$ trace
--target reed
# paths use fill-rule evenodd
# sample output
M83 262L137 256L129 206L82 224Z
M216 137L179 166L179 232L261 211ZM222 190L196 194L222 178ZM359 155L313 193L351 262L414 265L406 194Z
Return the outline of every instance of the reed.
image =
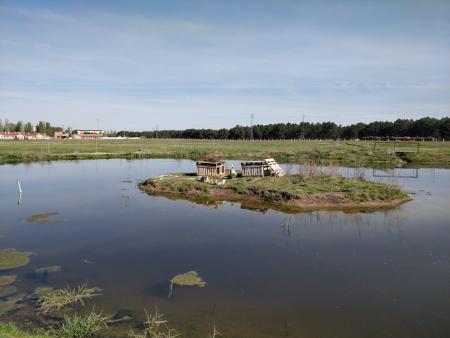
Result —
M140 332L137 333L132 330L129 333L129 337L134 338L173 338L181 336L177 331L168 327L168 321L164 319L164 315L158 311L156 306L154 313L149 313L145 309L146 319L144 325L144 329Z

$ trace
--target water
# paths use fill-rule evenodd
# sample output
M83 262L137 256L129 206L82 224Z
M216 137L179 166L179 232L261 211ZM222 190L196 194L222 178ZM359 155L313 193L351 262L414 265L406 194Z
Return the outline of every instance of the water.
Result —
M0 166L0 248L13 248L34 252L30 264L18 270L19 280L15 284L21 292L30 292L37 286L53 286L76 285L87 281L89 285L102 287L104 295L88 303L88 309L95 303L95 309L110 313L124 309L136 319L130 323L116 326L109 334L121 336L143 319L144 308L151 310L156 306L185 337L206 337L214 325L227 337L450 337L450 170L439 169L397 170L396 175L411 176L394 180L413 195L414 200L390 211L365 213L313 212L289 215L274 211L261 212L241 209L239 204L225 203L219 206L208 206L150 196L137 189L136 182L162 173L194 171L194 162L171 160L100 160ZM168 299L168 278L190 270L197 270L208 284L205 288L175 288L173 298ZM43 224L26 222L25 217L41 212L58 212L61 224ZM33 318L30 312L22 309L1 320L13 319L21 325ZM61 264L62 271L38 277L32 273L35 268ZM391 181L382 177L385 172L367 170L369 179ZM17 177L24 192L18 205ZM352 170L343 168L340 172L347 173Z

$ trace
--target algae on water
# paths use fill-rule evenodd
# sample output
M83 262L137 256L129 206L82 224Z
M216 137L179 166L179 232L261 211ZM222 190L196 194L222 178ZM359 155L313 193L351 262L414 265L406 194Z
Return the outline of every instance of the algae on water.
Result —
M13 286L2 286L4 287L0 287L0 298L4 298L12 295L17 292L17 288Z
M47 266L49 267L44 267L35 269L34 272L37 274L43 274L48 273L57 272L61 271L61 266Z
M58 215L58 213L56 212L45 212L43 213L34 214L32 215L27 217L26 220L26 221L31 222L36 222L42 224L57 224L62 222L62 220L50 220L49 217Z
M21 252L14 249L2 249L4 250L0 250L0 271L3 270L7 270L16 268L24 266L28 264L29 262L29 257L31 254L31 252Z
M9 301L1 302L0 300L0 316L16 309L17 307L17 306L14 301Z
M16 279L16 275L6 275L4 276L0 276L0 287L8 285L14 283Z
M207 283L201 279L201 278L196 271L190 271L185 273L174 276L170 281L170 290L169 297L172 295L173 291L173 285L184 286L195 286L204 287Z
M34 291L33 292L33 296L38 296L36 297L40 298L45 295L46 295L55 289L52 287L46 287L40 286L42 287L36 287Z

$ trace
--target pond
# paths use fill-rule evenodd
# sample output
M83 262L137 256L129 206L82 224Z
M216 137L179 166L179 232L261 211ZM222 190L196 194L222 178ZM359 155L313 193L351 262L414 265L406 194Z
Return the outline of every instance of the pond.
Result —
M109 334L121 336L144 319L144 307L150 311L156 306L184 337L206 337L214 326L227 337L450 337L450 170L440 169L396 170L393 174L382 170L366 170L369 179L398 183L413 196L413 201L387 211L348 213L333 211L317 211L289 215L269 210L263 211L241 209L240 204L203 205L151 196L140 191L135 185L141 180L164 173L194 171L196 163L185 160L118 160L68 161L0 166L0 247L33 252L28 265L16 270L17 279L14 284L20 293L30 293L37 287L87 284L102 288L102 295L86 305L107 313L123 312L131 315L135 320L114 326ZM171 277L195 270L207 284L203 287L174 287L172 297L168 297ZM24 307L0 319L33 326L33 315ZM34 273L35 269L47 267L55 270L48 273ZM23 191L18 202L18 177ZM351 173L351 169L341 168L342 173Z

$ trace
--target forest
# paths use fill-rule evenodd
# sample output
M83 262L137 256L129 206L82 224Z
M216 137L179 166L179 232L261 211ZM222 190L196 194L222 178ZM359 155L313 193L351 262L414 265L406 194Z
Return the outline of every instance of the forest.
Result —
M233 140L252 139L357 139L367 137L432 137L441 140L441 139L450 140L450 117L445 117L440 119L428 117L415 120L411 119L398 119L394 122L384 121L377 121L369 123L358 123L345 126L339 125L333 122L325 122L315 123L305 122L297 124L293 123L280 123L264 125L244 126L238 125L230 129L196 129L174 130L132 131L121 131L115 134L116 136L131 137L162 138L197 139L229 139Z

